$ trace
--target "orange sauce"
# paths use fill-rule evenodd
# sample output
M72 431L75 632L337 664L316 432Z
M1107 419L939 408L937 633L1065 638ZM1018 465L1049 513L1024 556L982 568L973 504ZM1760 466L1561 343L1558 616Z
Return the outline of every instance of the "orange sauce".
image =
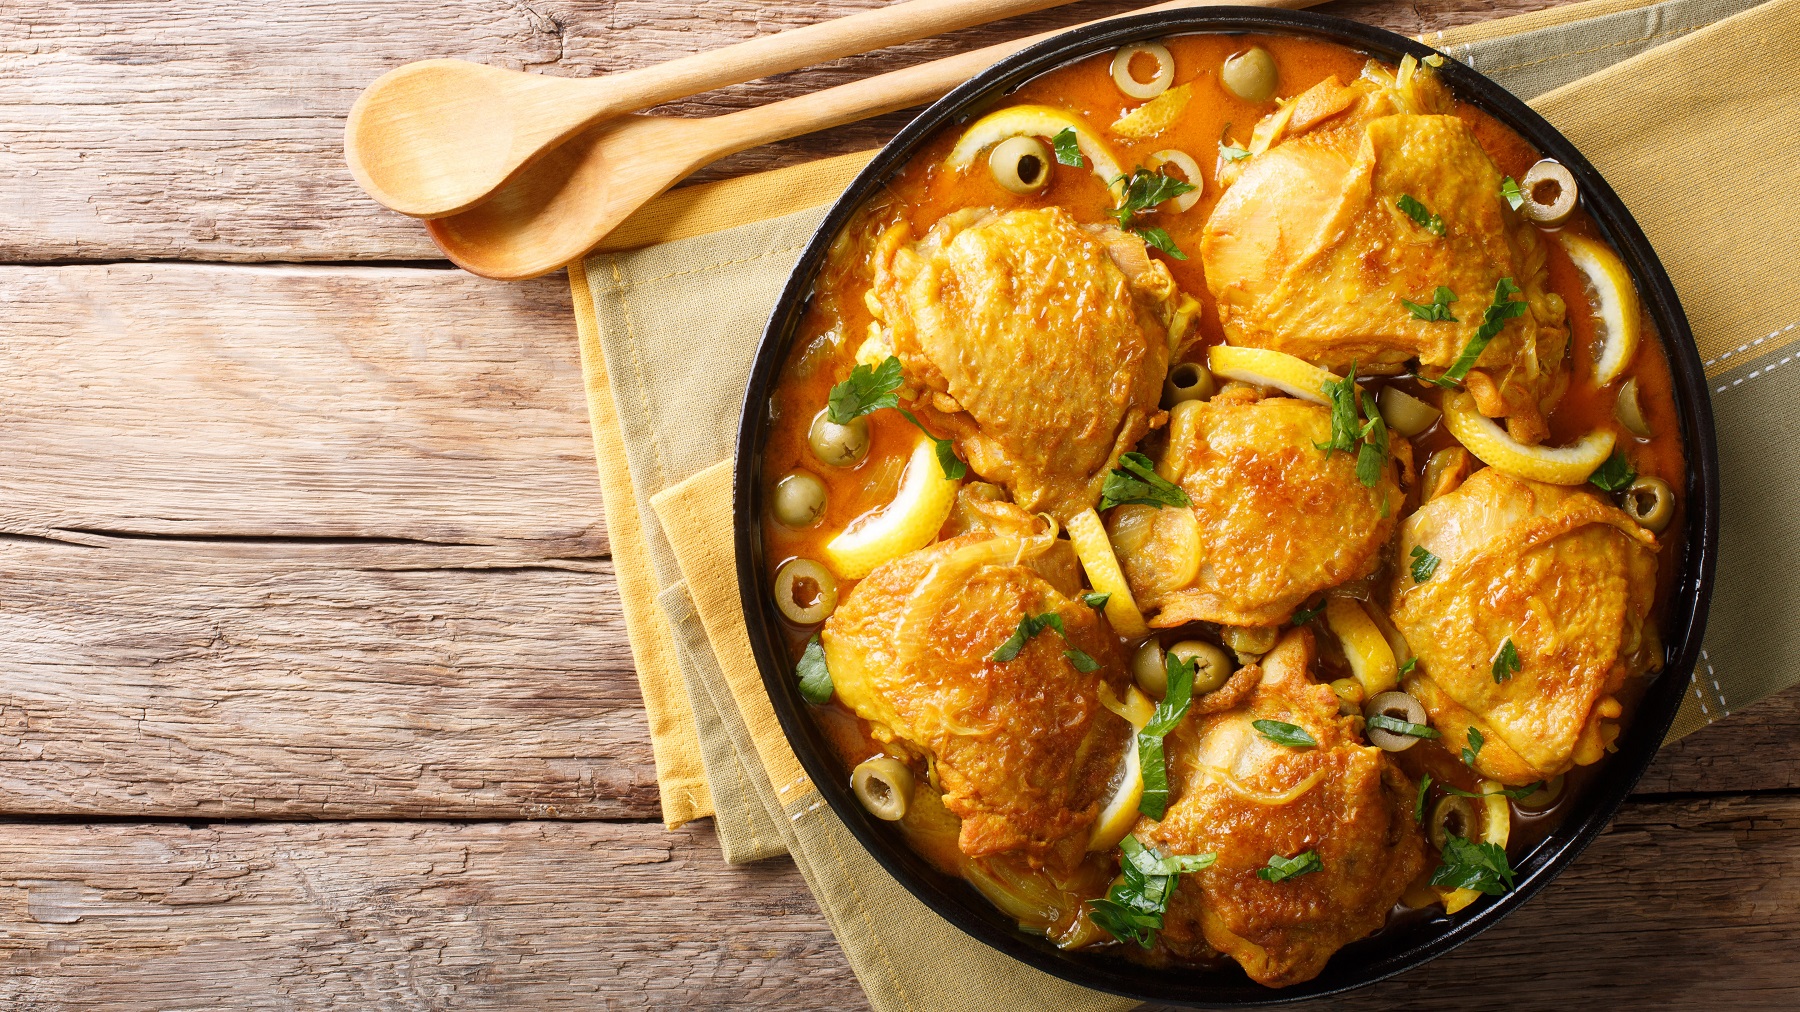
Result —
M1059 205L1081 222L1108 222L1113 201L1105 184L1090 169L1058 166L1042 192L1019 196L997 186L982 159L969 172L951 172L943 164L965 124L958 124L929 141L895 179L861 209L830 255L772 398L775 424L764 452L768 480L801 468L824 480L828 508L820 523L799 532L764 518L770 573L792 557L822 558L824 543L859 517L889 502L917 433L896 411L879 411L868 417L873 441L868 456L851 468L820 465L807 448L808 428L834 383L848 373L873 320L862 299L873 278L868 256L875 238L894 222L907 221L919 235L949 212L973 206L1009 209ZM1203 196L1186 212L1156 211L1143 220L1166 230L1189 259L1163 257L1183 291L1203 301L1199 339L1185 357L1198 362L1224 337L1197 258L1203 227L1222 191L1216 180L1220 141L1246 147L1255 123L1277 106L1240 101L1219 83L1218 69L1226 57L1257 43L1270 50L1280 70L1280 96L1295 96L1332 75L1345 82L1358 78L1368 57L1336 44L1297 38L1199 34L1163 40L1176 59L1175 85L1193 84L1194 95L1173 127L1142 143L1106 134L1124 170L1146 164L1153 152L1174 147L1191 155L1206 173ZM1638 380L1641 405L1654 437L1638 438L1613 419L1620 380L1601 388L1593 384L1597 319L1579 273L1558 242L1548 240L1550 286L1568 305L1570 387L1551 417L1552 444L1564 445L1595 429L1611 429L1639 472L1667 479L1679 494L1686 473L1668 363L1648 323L1636 360L1624 375ZM1142 103L1119 92L1110 74L1110 52L1056 69L1025 84L1000 104L1048 104L1075 112L1099 130ZM1457 112L1504 173L1519 179L1540 156L1524 139L1482 111L1460 104ZM836 700L814 711L846 768L882 751L865 724ZM1416 781L1424 773L1469 791L1477 787L1473 773L1446 743L1423 741L1395 757ZM1592 768L1568 774L1568 789L1548 813L1522 813L1515 820L1513 854L1521 854L1551 830ZM1415 438L1415 479L1433 450L1456 444L1441 424ZM1673 580L1680 552L1664 544L1656 620ZM1322 636L1321 678L1341 676L1343 660ZM1578 210L1565 228L1594 238L1601 236L1586 212ZM815 629L788 628L792 657ZM1432 389L1410 379L1392 380L1417 395ZM850 593L855 581L840 581L839 596ZM1670 532L1682 530L1679 508Z

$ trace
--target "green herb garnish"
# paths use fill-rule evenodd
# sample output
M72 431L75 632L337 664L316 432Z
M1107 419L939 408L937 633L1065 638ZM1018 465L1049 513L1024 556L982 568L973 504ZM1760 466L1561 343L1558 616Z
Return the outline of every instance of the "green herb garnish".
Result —
M1628 488L1638 477L1622 450L1616 450L1588 477L1591 483L1602 490L1611 493L1619 492Z
M1110 593L1102 593L1095 592L1082 595L1082 602L1091 608L1097 609L1103 609L1110 600Z
M1318 745L1317 740L1305 729L1295 724L1269 719L1260 719L1252 722L1253 728L1265 738L1277 744L1295 748L1312 748Z
M1450 305L1458 300L1454 292L1446 286L1437 286L1430 303L1421 304L1403 298L1399 300L1417 319L1429 321L1461 322L1450 312Z
M833 694L833 683L828 668L820 637L815 633L808 641L796 666L800 692L809 703L821 705L829 702Z
M963 479L967 472L966 464L956 455L953 440L937 438L907 409L898 409L902 415L934 443L935 454L941 470L947 479L954 481ZM890 357L888 361L897 362L897 359Z
M848 378L832 387L828 401L828 418L835 424L844 425L859 417L882 408L898 407L897 391L902 381L901 363L897 357L891 355L874 368L866 364L856 365Z
M1134 941L1146 950L1155 944L1155 933L1163 927L1163 916L1181 875L1199 872L1211 866L1217 858L1214 854L1164 856L1145 846L1132 835L1120 841L1122 882L1112 886L1106 897L1087 901L1090 919L1121 941Z
M1389 457L1389 437L1384 418L1378 411L1374 395L1365 391L1362 395L1365 422L1359 434L1362 442L1357 454L1356 471L1358 479L1365 487L1373 488L1378 484ZM1384 494L1382 501L1382 516L1386 516L1387 502Z
M990 660L997 662L1010 662L1017 656L1031 638L1047 628L1053 629L1060 635L1066 636L1061 616L1054 613L1046 613L1034 616L1028 614L1021 617L1013 633L990 655Z
M1453 388L1463 380L1492 339L1499 334L1508 321L1524 314L1528 304L1522 300L1514 301L1511 297L1521 291L1510 278L1501 278L1496 286L1493 302L1484 314L1483 322L1444 374L1429 381L1442 387Z
M1392 733L1416 738L1435 739L1440 737L1440 733L1426 725L1408 722L1383 714L1377 714L1367 719L1367 727L1378 728Z
M1410 555L1411 560L1410 571L1415 583L1421 583L1430 580L1442 560L1422 546L1415 545Z
M1085 163L1081 154L1077 136L1073 128L1066 127L1051 138L1056 160L1061 164L1074 167L1084 167Z
M1064 655L1079 672L1090 673L1099 669L1099 663L1083 651L1072 647L1063 651Z
M1315 851L1309 850L1291 858L1284 857L1280 855L1271 855L1266 867L1257 870L1257 876L1268 882L1277 883L1306 874L1323 870L1323 863Z
M1512 177L1508 176L1503 179L1500 189L1500 195L1507 202L1511 209L1518 210L1524 202L1525 196L1517 181Z
M1502 644L1492 661L1492 676L1495 683L1501 683L1509 679L1521 669L1521 660L1513 641L1508 637Z
M1231 161L1238 161L1249 157L1251 153L1247 149L1230 144L1229 138L1232 122L1227 122L1222 129L1219 139L1218 144L1221 155Z
M1467 743L1461 754L1462 761L1467 765L1472 767L1476 764L1476 760L1484 744L1484 737L1477 728L1469 727L1467 734Z
M1164 750L1164 738L1179 722L1189 709L1198 663L1195 658L1184 662L1172 653L1165 655L1166 691L1164 699L1157 704L1151 719L1136 737L1144 788L1139 805L1140 813L1153 819L1161 820L1166 811L1169 790Z
M1515 877L1503 848L1496 844L1487 842L1475 843L1460 836L1452 835L1446 841L1442 852L1443 862L1430 879L1430 885L1452 888L1469 888L1491 895L1500 895L1512 888Z
M1446 235L1446 227L1441 217L1431 213L1425 205L1408 194L1401 194L1396 201L1397 208L1406 214L1420 227L1440 237Z
M1103 483L1100 509L1104 510L1121 504L1139 504L1157 506L1191 506L1191 500L1182 489L1157 474L1149 458L1137 452L1127 452L1120 457L1120 467L1112 469Z
M1121 228L1130 228L1133 219L1138 213L1151 209L1165 201L1195 190L1195 185L1157 171L1153 172L1140 167L1124 180L1123 198L1119 206L1108 211Z
M1356 393L1355 389L1356 369L1353 363L1348 375L1341 379L1322 381L1321 392L1326 398L1331 408L1332 432L1330 440L1325 443L1315 443L1316 447L1329 453L1335 451L1353 452L1359 430Z
M1433 779L1429 773L1424 775L1419 785L1415 805L1415 823L1422 823L1424 812L1424 804L1427 790Z
M1409 674L1416 668L1417 662L1417 656L1409 658L1399 666L1397 673L1397 677L1403 677Z
M1150 246L1161 251L1177 260L1187 260L1187 256L1180 249L1165 229L1154 227L1134 227L1130 230L1142 239Z
M1317 605L1311 608L1302 607L1296 610L1292 618L1292 625L1297 626L1304 626L1312 621L1325 610L1326 602L1322 598Z

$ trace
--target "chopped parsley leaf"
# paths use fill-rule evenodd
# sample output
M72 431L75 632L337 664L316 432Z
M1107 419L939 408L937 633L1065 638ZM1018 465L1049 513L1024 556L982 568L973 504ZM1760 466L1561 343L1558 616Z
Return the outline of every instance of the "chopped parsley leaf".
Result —
M1447 784L1441 785L1449 793L1462 797L1475 799L1493 796L1504 796L1514 800L1520 800L1544 788L1546 782L1540 781L1522 787L1506 788L1493 792L1481 793L1465 791Z
M1424 812L1424 804L1428 787L1434 780L1428 772L1424 776L1419 785L1415 805L1415 823L1422 823Z
M1280 855L1271 855L1266 867L1257 870L1257 876L1268 882L1277 883L1306 874L1323 870L1323 864L1315 850L1309 850L1291 858L1284 857Z
M1411 560L1410 571L1415 583L1422 583L1431 579L1442 560L1422 546L1415 545L1410 556Z
M1418 738L1435 739L1440 737L1440 733L1426 725L1408 722L1383 714L1377 714L1368 718L1367 727L1378 728L1396 734Z
M1431 233L1441 237L1446 234L1446 226L1441 216L1431 213L1425 205L1409 194L1401 194L1396 201L1397 208L1408 216L1420 227Z
M1420 304L1403 298L1399 300L1417 319L1428 321L1461 322L1450 312L1450 304L1458 301L1456 294L1446 286L1436 286L1431 303Z
M1090 673L1099 669L1100 665L1091 656L1080 650L1072 647L1063 651L1064 655L1079 672Z
M1306 729L1291 723L1269 719L1260 719L1252 722L1253 728L1266 739L1280 745L1296 748L1310 748L1318 746L1318 742Z
M996 662L1009 662L1016 658L1029 640L1047 628L1053 629L1060 635L1066 635L1061 616L1054 613L1046 613L1034 616L1028 614L1021 617L1012 635L998 647L989 659Z
M1066 127L1051 138L1052 144L1057 162L1066 166L1079 167L1085 166L1080 150L1077 136L1073 128Z
M1112 886L1106 897L1087 901L1089 919L1120 941L1133 941L1147 949L1154 945L1156 934L1163 926L1163 916L1181 874L1190 874L1209 868L1217 858L1214 854L1164 856L1145 846L1132 835L1120 841L1122 881Z
M1356 472L1358 479L1365 487L1372 488L1377 486L1389 458L1389 437L1384 418L1378 411L1374 395L1366 391L1362 395L1363 410L1366 421L1361 431L1362 444L1357 453ZM1382 505L1385 517L1386 500L1384 495Z
M1325 610L1326 602L1322 598L1317 605L1311 608L1302 607L1296 610L1292 618L1292 625L1297 626L1304 626L1312 621Z
M1163 739L1179 722L1188 710L1198 666L1197 658L1184 662L1173 653L1165 654L1166 691L1164 699L1157 704L1151 719L1136 737L1144 788L1139 804L1140 813L1153 819L1161 820L1166 812L1169 789Z
M808 702L817 705L828 703L832 697L834 688L819 635L815 633L807 643L796 667L800 692Z
M1492 677L1496 684L1506 681L1521 669L1521 660L1513 642L1509 637L1504 641L1492 660Z
M1524 314L1528 308L1525 300L1513 300L1512 296L1521 292L1511 278L1501 278L1496 286L1493 302L1485 312L1482 323L1444 374L1429 381L1442 387L1453 388L1463 380L1492 339L1499 334L1508 321Z
M1477 758L1484 744L1484 737L1476 727L1469 727L1467 734L1467 744L1461 753L1462 761L1467 765L1474 766Z
M1430 885L1452 888L1469 888L1491 895L1500 895L1512 888L1515 878L1503 848L1491 842L1476 843L1459 836L1452 835L1446 841L1442 852L1443 862L1430 879Z
M1363 391L1361 401L1363 418L1359 418L1357 391L1355 387L1356 368L1354 362L1345 378L1324 380L1321 384L1321 392L1331 406L1332 433L1329 441L1321 443L1315 442L1315 447L1329 454L1336 451L1351 453L1356 456L1356 475L1364 487L1375 488L1378 484L1389 457L1389 437L1385 422L1379 412L1372 394ZM1387 505L1384 498L1382 507L1385 511Z
M1512 177L1508 176L1503 179L1500 189L1500 195L1507 202L1511 209L1518 210L1524 202L1525 196L1517 181Z
M1412 672L1417 667L1417 657L1411 657L1399 666L1397 673L1397 677L1404 677Z
M828 417L833 423L842 425L881 408L898 406L897 391L902 382L901 363L897 357L890 356L876 367L863 364L856 365L847 379L833 386L828 398Z
M1616 493L1628 489L1638 476L1622 450L1615 450L1590 476L1588 481L1605 492Z
M933 442L938 463L945 477L953 481L960 480L966 476L967 470L966 464L956 455L953 440L937 438L907 409L898 409L903 416L923 433ZM888 361L898 361L891 357Z
M1130 228L1133 219L1138 213L1151 209L1165 201L1195 190L1195 185L1165 174L1140 168L1124 179L1123 198L1119 206L1108 211L1122 228Z
M1134 227L1130 230L1142 239L1150 246L1178 260L1186 260L1187 256L1180 249L1166 230L1156 227Z
M1103 609L1110 600L1110 593L1102 593L1095 592L1082 595L1083 603L1091 608L1098 609Z
M1157 474L1149 458L1140 453L1128 452L1120 457L1120 467L1112 469L1103 483L1102 496L1099 508L1103 510L1122 504L1139 504L1157 506L1191 506L1191 500L1182 489Z

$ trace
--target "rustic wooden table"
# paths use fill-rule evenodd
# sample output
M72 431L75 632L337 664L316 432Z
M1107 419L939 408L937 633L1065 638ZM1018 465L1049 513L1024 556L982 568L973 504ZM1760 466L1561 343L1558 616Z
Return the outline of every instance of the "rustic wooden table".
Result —
M341 118L362 85L404 60L452 55L569 76L610 72L875 5L880 0L537 0L16 0L0 11L0 665L0 1007L7 1009L865 1007L861 993L792 865L724 866L706 822L670 834L660 827L648 744L609 562L564 278L503 286L449 270L415 224L373 206L341 165ZM1562 879L1507 923L1439 962L1338 1004L1347 1008L1488 1008L1615 1003L1790 1008L1800 1004L1790 942L1800 907L1800 693L1787 693L1666 750L1614 826ZM709 115L1132 5L1092 2L683 102L674 111ZM1327 7L1407 33L1543 6L1552 0L1448 1ZM905 119L898 115L738 156L708 175L735 174L878 144Z

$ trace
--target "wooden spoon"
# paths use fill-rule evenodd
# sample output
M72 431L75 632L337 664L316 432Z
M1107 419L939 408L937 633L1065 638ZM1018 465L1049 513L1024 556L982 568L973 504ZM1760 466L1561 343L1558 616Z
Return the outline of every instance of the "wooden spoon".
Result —
M633 115L596 126L561 146L495 192L489 200L458 214L425 222L434 241L455 264L472 273L497 280L518 280L543 275L578 259L636 209L700 167L740 150L934 100L1000 59L1061 32L1020 39L752 109L701 119ZM1240 0L1245 6L1307 7L1321 0ZM1211 5L1203 0L1173 0L1132 14Z
M619 74L593 78L549 77L453 59L423 60L394 69L372 83L353 104L346 127L346 161L359 184L380 203L404 214L429 218L455 213L478 203L531 163L584 128L629 112L728 85L1069 2L1065 0L910 0L900 3Z

